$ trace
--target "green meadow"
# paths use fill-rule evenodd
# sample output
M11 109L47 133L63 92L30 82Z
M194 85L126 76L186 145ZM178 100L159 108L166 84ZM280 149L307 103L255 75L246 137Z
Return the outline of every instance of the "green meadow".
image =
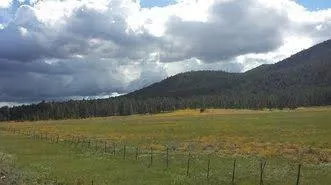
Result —
M0 184L125 184L224 184L251 185L261 184L261 163L267 162L262 173L263 185L296 185L298 178L298 165L302 164L298 183L304 185L327 185L331 183L331 168L330 164L331 154L331 107L318 107L316 108L302 108L295 110L265 110L261 111L243 110L208 110L204 113L194 110L184 110L171 113L152 115L137 115L122 117L114 117L74 120L0 123L0 168L6 175L6 179L1 181ZM234 160L236 164L234 169Z

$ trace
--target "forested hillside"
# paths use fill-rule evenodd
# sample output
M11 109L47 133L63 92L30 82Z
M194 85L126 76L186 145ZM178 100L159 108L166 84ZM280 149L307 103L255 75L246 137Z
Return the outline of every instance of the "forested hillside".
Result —
M229 73L217 71L212 71L190 72L180 74L169 78L159 83L154 84L146 88L139 90L128 95L130 97L158 97L162 96L171 97L190 97L196 95L225 95L230 96L238 94L253 95L259 94L262 95L281 95L294 98L300 96L312 94L319 92L330 92L331 82L331 40L329 40L292 56L291 57L273 65L263 65L244 73Z
M36 105L20 106L11 108L7 107L0 108L0 120L30 120L63 119L135 114L156 113L187 108L243 108L248 109L277 108L305 106L331 105L331 39L308 49L278 63L271 65L263 65L252 70L242 73L228 73L220 71L203 71L182 73L169 78L145 88L120 97L107 99L59 102L43 102Z

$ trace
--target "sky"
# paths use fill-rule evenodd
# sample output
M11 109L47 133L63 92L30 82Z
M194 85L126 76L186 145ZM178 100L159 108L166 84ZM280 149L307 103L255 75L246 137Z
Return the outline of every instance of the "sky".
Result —
M140 3L142 7L148 7L146 8L157 7L163 7L171 4L175 4L177 2L174 0L140 0Z
M172 2L165 0L154 1L149 0L33 0L0 0L0 106L56 100L103 98L126 93L142 88L170 76L183 72L201 70L221 70L231 72L244 72L262 64L273 64L315 44L331 38L331 1L323 0L279 0L275 1L265 0L173 0Z
M331 7L331 1L329 0L298 0L298 3L302 5L308 9L311 10L319 10L326 9Z

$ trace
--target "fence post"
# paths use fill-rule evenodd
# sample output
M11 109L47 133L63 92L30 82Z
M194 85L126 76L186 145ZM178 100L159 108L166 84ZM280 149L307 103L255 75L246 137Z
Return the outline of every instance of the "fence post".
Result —
M123 158L125 161L126 157L126 144L124 144L123 151Z
M117 143L113 142L113 154L115 157L116 153L116 144Z
M99 140L95 140L95 151L98 151L99 144ZM102 150L102 144L101 146L101 152Z
M76 145L79 146L80 141L80 137L78 135L77 140L77 141Z
M169 166L169 147L167 147L166 154L166 167L168 170Z
M190 162L191 154L190 153L188 154L187 167L186 176L189 177L190 166Z
M235 179L235 175L236 163L236 159L234 159L233 167L232 180L232 184L234 184Z
M301 165L302 164L299 164L298 169L297 180L296 185L299 185L300 181Z
M107 142L105 140L104 145L104 152L107 153Z
M209 157L208 161L207 174L207 180L209 180L210 172L210 165L211 159Z
M150 167L152 167L153 163L153 149L151 146L150 151Z
M263 185L263 175L264 171L267 161L264 161L264 163L261 159L260 168L260 185Z
M136 155L135 156L136 160L138 160L139 152L139 147L137 145L136 150Z

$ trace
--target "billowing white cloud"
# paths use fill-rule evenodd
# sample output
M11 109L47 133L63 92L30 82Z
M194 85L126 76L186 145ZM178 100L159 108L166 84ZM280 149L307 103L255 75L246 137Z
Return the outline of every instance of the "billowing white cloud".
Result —
M44 99L60 99L66 97L102 97L110 95L115 92L124 93L140 88L169 76L185 71L209 69L235 72L246 71L261 64L274 63L287 57L318 42L331 38L331 10L310 11L291 0L248 0L244 3L239 0L206 0L202 1L184 0L179 0L174 4L165 7L141 8L138 1L126 0L47 0L45 1L30 1L30 5L23 5L19 7L10 21L3 22L4 18L0 18L0 102L21 102L38 101ZM0 5L0 13L7 11L9 4L5 6Z
M0 8L8 8L11 4L12 0L1 0L0 3Z

